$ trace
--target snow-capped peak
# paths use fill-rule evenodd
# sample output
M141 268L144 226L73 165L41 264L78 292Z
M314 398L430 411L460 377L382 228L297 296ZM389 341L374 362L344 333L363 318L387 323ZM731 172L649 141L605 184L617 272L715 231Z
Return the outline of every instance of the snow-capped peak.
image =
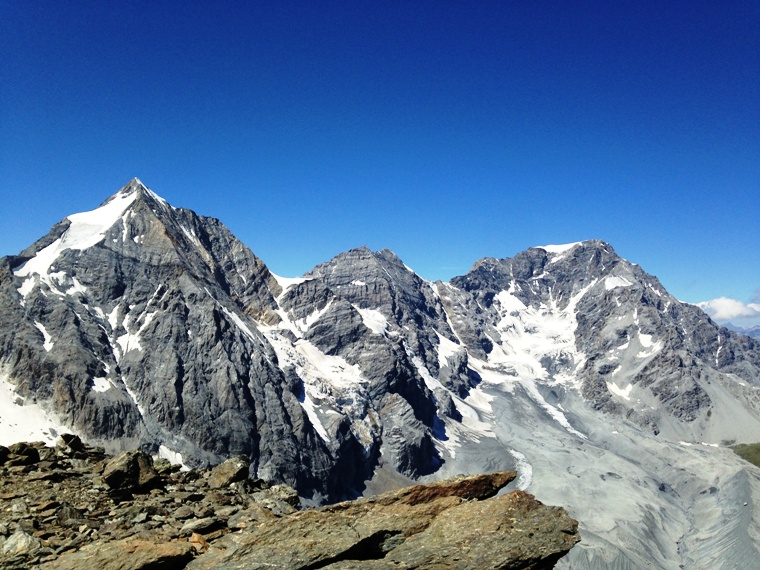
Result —
M579 241L566 244L552 245L536 246L537 249L542 249L548 253L553 254L562 254L567 252L576 246L584 243Z
M21 277L28 277L34 274L42 276L47 275L54 261L66 250L85 250L101 242L105 237L106 232L125 216L128 209L141 197L148 197L154 200L166 208L171 208L167 202L147 187L137 178L133 178L119 191L94 210L73 214L67 217L70 224L59 238L39 251L25 263L14 271L15 275Z
M49 245L39 251L29 260L20 267L14 271L15 275L22 277L34 274L46 275L54 261L66 250L71 249L83 250L92 247L103 240L107 231L120 219L137 197L138 193L134 191L127 191L128 185L95 210L74 214L67 217L70 225L59 238Z
M157 194L142 182L139 178L134 177L121 191L141 193L155 200L166 207L171 207L166 200Z

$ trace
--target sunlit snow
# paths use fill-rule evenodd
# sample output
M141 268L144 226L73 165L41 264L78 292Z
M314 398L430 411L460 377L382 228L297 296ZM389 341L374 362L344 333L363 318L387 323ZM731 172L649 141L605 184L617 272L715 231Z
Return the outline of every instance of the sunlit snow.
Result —
M628 287L632 285L630 281L623 277L619 276L609 276L605 278L604 284L606 290L610 290L619 287Z
M102 206L92 211L75 214L68 217L70 224L61 237L40 251L32 258L13 272L20 277L26 277L36 273L43 277L47 275L51 266L61 253L69 249L83 250L95 245L104 239L106 231L114 225L121 217L126 209L133 203L137 196L137 192L129 192L116 194L112 199Z
M104 392L110 389L112 385L108 379L102 377L92 378L92 390L96 392Z
M168 460L172 465L180 465L182 471L187 471L191 468L184 464L182 454L178 452L172 450L164 445L160 445L158 451L158 457Z
M618 387L617 385L611 382L608 382L607 385L608 390L612 393L627 400L630 400L630 395L633 387L631 383L622 388Z
M221 307L222 311L228 316L249 339L255 342L257 341L256 337L250 329L242 320L238 315L230 311L223 307Z
M638 338L639 343L643 350L639 351L636 356L639 358L646 358L655 354L661 350L663 346L662 341L653 341L652 335L639 333Z
M376 334L383 335L386 331L388 327L388 323L386 318L380 311L373 309L362 309L355 307L360 314L362 318L364 325Z
M309 278L302 277L298 277L290 278L280 276L272 273L272 275L280 286L282 290L281 294L278 296L277 300L278 302L284 296L288 289L294 286L309 280Z
M532 482L533 478L533 469L531 465L524 454L514 449L508 449L508 452L512 455L515 460L515 469L518 473L516 484L517 489L524 491L528 489Z
M43 441L50 445L54 444L58 436L62 433L72 433L69 429L61 425L60 421L52 414L44 410L36 403L25 404L24 399L17 395L13 386L8 380L6 375L0 375L0 445L9 445L13 443L24 441Z
M330 438L316 411L316 407L309 394L306 394L302 403L301 404L309 419L313 427L324 441L329 442Z
M464 349L463 347L440 334L438 331L435 331L439 340L438 351L439 367L444 367L448 365L448 359Z
M553 256L549 261L550 264L556 263L562 259L576 246L582 244L582 242L567 243L569 244L551 245L539 246L538 249L542 249Z
M44 349L48 352L53 348L54 343L51 336L47 331L45 327L40 322L35 321L35 327L42 333L44 341L43 345Z
M548 253L556 254L560 254L564 253L568 251L574 247L581 244L583 242L571 242L573 243L554 245L550 245L538 246L539 249L543 249Z

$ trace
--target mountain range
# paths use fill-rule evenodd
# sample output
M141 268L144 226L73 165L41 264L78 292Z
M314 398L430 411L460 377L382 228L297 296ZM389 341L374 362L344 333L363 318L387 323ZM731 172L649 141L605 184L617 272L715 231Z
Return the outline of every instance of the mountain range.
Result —
M739 333L745 336L749 336L753 338L760 338L760 325L757 325L746 328L735 325L731 323L726 323L724 326L729 329Z
M517 486L546 503L562 505L580 522L582 541L557 567L564 568L750 568L760 556L760 471L736 456L727 446L760 439L760 342L715 324L699 307L679 302L653 277L599 240L531 248L508 259L483 258L465 275L443 282L425 281L392 252L361 247L340 254L296 279L277 276L218 220L170 205L135 178L95 210L69 216L19 255L0 258L0 444L32 439L51 441L67 430L110 451L138 448L190 466L214 465L235 454L249 457L252 476L293 485L305 504L321 504L385 491L411 482L437 480L455 474L518 469Z

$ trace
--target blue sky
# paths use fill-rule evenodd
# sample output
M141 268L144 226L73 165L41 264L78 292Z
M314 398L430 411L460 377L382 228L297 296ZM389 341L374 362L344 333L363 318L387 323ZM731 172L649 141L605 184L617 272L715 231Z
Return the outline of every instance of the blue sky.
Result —
M760 298L760 2L508 2L504 1L200 2L0 1L0 256L19 252L69 213L92 209L135 175L171 203L219 218L279 275L295 276L351 247L391 248L424 278L444 280L463 273L481 256L508 257L531 246L600 238L654 275L678 298L694 303L726 296L746 308Z

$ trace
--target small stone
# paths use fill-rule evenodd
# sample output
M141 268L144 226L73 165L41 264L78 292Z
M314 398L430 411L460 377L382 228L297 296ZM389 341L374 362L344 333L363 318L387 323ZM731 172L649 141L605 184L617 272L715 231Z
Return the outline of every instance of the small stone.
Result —
M21 530L18 530L6 540L2 550L3 554L10 555L26 554L41 547L41 542L40 540Z
M195 516L193 509L190 506L184 505L174 511L173 514L174 518L178 520L183 520L191 518Z
M166 458L160 458L154 461L154 467L159 474L163 475L170 474L175 468ZM178 470L180 466L176 466Z
M210 517L215 515L216 513L215 509L210 506L206 505L204 505L197 507L194 513L197 518L205 518Z
M181 535L185 535L194 533L209 532L222 526L222 524L216 517L208 517L200 519L194 519L186 523L181 527L180 532Z
M228 529L237 530L247 528L255 524L266 521L270 521L276 518L272 512L259 505L253 505L249 508L238 512L230 516L227 522Z
M235 506L227 506L216 509L216 515L221 518L227 518L233 515L239 511L241 507Z
M252 494L251 497L254 502L270 510L275 514L279 516L287 515L296 512L296 507L299 503L299 498L296 491L287 485L274 485L271 487Z
M80 510L65 502L60 508L57 513L57 517L60 524L65 525L71 521L81 519L84 517L84 513Z
M23 499L17 499L12 502L11 507L11 513L20 516L24 516L29 514L29 507Z
M206 552L210 546L207 540L200 534L193 532L189 540L197 552L202 553Z

